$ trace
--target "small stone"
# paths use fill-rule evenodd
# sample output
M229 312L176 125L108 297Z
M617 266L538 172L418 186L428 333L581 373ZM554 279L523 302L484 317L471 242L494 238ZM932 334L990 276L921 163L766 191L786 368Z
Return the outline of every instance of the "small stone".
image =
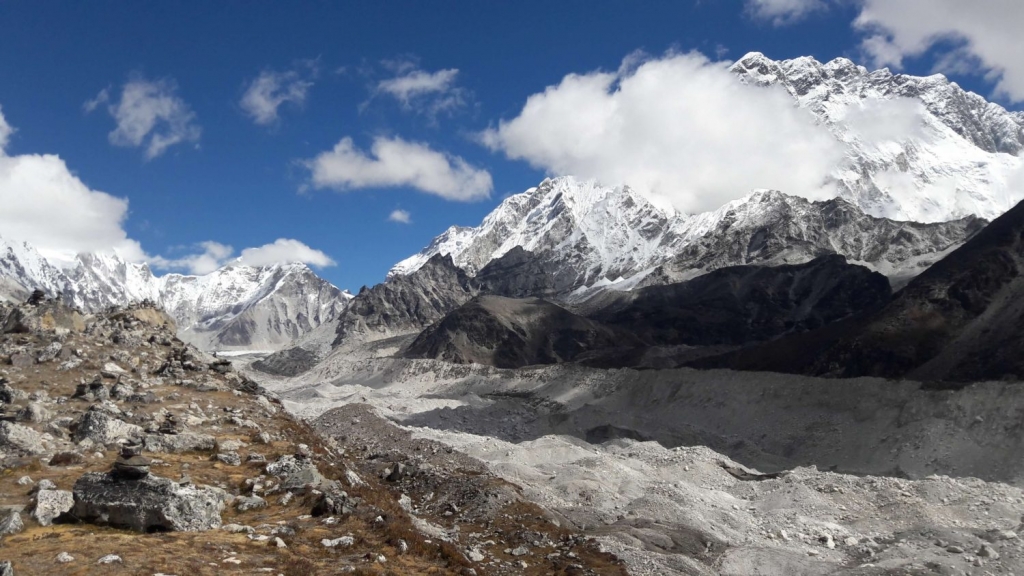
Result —
M964 553L964 549L962 547L955 545L951 545L946 548L946 551L952 554L960 554Z
M859 543L858 539L854 537L847 537L844 541L844 545L851 547L857 546Z
M14 572L13 567L10 561L0 561L0 576L14 576Z
M999 553L991 545L983 544L977 552L977 556L993 560L999 559L1000 557Z
M476 549L471 549L467 551L467 556L470 561L475 562L483 562L485 559L485 557L480 550Z
M257 496L243 496L235 499L235 508L240 512L246 512L252 510L266 508L268 504L264 499Z
M66 552L60 552L56 558L56 562L63 564L74 562L75 558L70 554Z
M339 537L341 538L331 539L325 539L321 540L321 544L325 547L329 548L342 547L351 547L354 543L354 538L350 536Z
M407 553L409 549L408 543L404 539L400 539L398 543L397 549L399 554L403 554L403 555Z
M833 537L829 534L825 533L819 537L819 542L823 544L826 548L831 549L835 549L835 543Z
M216 460L226 465L231 466L241 466L241 459L239 455L235 452L228 452L226 453L220 453L216 455Z
M44 479L39 481L34 490L36 491L47 490L56 490L57 488L56 484L52 481L48 479Z
M278 548L287 548L287 546L283 540L279 537L275 537L272 542L273 545Z
M30 477L26 475L27 476L23 476L16 481L16 484L20 486L25 486L32 485L33 481Z
M42 526L50 526L54 520L70 510L74 507L74 498L71 491L55 490L42 490L37 493L35 497L35 505L30 515Z
M529 550L524 546L520 546L511 550L510 554L517 557L526 555L530 554Z
M97 564L103 565L116 564L122 564L123 562L122 558L118 555L113 554L109 554L100 558L97 562Z

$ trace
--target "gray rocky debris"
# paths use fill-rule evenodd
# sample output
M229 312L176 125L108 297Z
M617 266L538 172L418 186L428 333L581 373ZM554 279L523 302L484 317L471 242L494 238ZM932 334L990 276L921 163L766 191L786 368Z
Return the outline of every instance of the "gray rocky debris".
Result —
M24 530L24 525L19 512L13 510L10 511L0 519L0 536L3 536L17 533Z
M43 442L43 436L34 430L25 426L5 421L0 423L0 451L11 452L27 455L35 455L42 454L46 451Z
M82 415L78 421L72 437L75 442L80 442L84 440L90 440L95 443L104 446L143 437L143 429L139 426L125 422L100 410L92 409Z

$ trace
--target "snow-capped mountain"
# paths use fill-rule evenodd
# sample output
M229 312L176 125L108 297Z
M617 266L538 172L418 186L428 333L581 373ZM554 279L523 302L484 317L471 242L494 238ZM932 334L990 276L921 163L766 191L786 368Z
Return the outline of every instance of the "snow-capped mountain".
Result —
M421 252L397 264L390 273L391 277L407 275L437 254L452 256L455 265L474 275L484 275L493 292L540 295L571 301L588 296L594 290L614 285L618 290L656 283L674 282L725 266L755 263L776 264L805 262L823 254L838 253L893 277L906 277L920 271L922 265L959 245L985 224L983 220L973 216L945 223L922 224L872 217L842 198L820 203L772 191L756 191L713 212L690 216L653 204L647 197L627 187L607 187L569 177L544 180L539 186L504 200L477 228L452 227ZM507 263L505 275L524 275L525 269L517 263L525 257L532 261L529 274L545 276L536 283L518 276L515 290L492 289L505 283L493 273Z
M147 265L130 263L113 254L82 254L59 268L43 257L29 244L0 239L0 298L21 299L31 290L39 288L52 295L59 295L67 302L86 311L94 311L144 300L157 302L175 318L182 338L208 350L242 349L257 350L275 350L288 345L306 333L338 316L352 297L319 277L304 264L284 264L265 267L227 266L204 276L171 275L155 276Z
M941 74L923 77L892 73L887 69L870 71L843 57L824 63L808 57L776 62L755 51L743 57L730 68L742 81L761 86L782 86L801 107L811 112L842 144L847 158L832 172L839 195L874 216L922 222L947 221L971 214L992 220L1024 198L1024 162L1020 156L1024 148L1024 114L1013 113L975 93L967 92Z
M839 198L824 204L775 192L755 191L710 213L683 215L656 199L625 186L608 187L563 176L504 200L477 228L451 227L424 250L394 266L389 276L410 274L435 254L451 255L456 265L475 276L489 264L509 255L508 270L523 271L522 258L533 259L532 272L544 274L543 293L547 296L583 289L578 296L611 283L622 289L653 282L672 281L723 266L755 262L796 263L833 251L899 279L911 276L964 241L984 223L1008 210L1024 197L1024 113L1011 113L939 75L921 78L892 73L887 69L871 72L843 57L824 64L808 57L775 62L760 53L747 54L730 68L741 82L784 89L838 139L846 154L831 174ZM516 292L528 291L530 284L519 281Z

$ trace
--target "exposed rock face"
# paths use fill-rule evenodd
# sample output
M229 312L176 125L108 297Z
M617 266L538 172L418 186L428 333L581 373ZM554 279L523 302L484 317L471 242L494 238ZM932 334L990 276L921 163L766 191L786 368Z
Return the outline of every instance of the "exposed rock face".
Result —
M3 536L17 533L24 530L24 525L19 512L15 511L10 511L4 515L0 521L0 536Z
M572 313L552 303L537 298L515 299L487 295L478 297L450 313L442 320L424 331L409 347L406 353L409 357L439 359L457 363L479 363L504 368L516 368L529 365L558 363L571 360L586 351L611 347L636 345L638 341L628 334Z
M719 358L699 362L698 366L721 366L845 377L873 375L928 380L970 381L1001 378L1018 379L1024 375L1024 333L1019 329L1024 321L1024 207L1023 202L992 223L963 246L913 280L882 309L802 336L796 336Z
M655 285L676 282L719 268L744 264L776 265L801 263L826 254L839 254L854 262L861 263L900 282L919 273L944 255L944 251L962 244L987 224L985 220L972 216L949 222L929 224L892 220L870 216L843 199L816 202L768 191L754 193L746 199L728 204L714 213L714 226L700 237L688 243L650 275L641 280L641 285Z
M189 484L182 485L168 479L150 475L138 480L121 480L111 474L87 473L74 484L74 516L83 521L142 532L181 531L195 532L218 528L221 523L220 514L224 508L227 495L221 490Z
M335 345L340 345L349 335L358 334L369 340L384 338L392 335L417 331L430 324L473 297L477 291L468 275L454 264L451 258L446 256L435 256L414 273L406 276L393 277L386 282L370 288L364 288L351 302L340 318Z
M85 329L85 319L79 312L62 305L57 301L48 301L37 304L25 304L12 308L3 319L2 332L7 333L18 333L53 332L57 330L64 330L80 332Z
M805 264L770 267L742 266L723 268L683 283L645 288L615 295L615 300L591 317L608 325L618 327L635 335L648 345L738 345L771 339L786 333L814 329L862 311L877 308L888 302L891 292L887 278L860 266L848 264L843 256L833 255L820 257Z

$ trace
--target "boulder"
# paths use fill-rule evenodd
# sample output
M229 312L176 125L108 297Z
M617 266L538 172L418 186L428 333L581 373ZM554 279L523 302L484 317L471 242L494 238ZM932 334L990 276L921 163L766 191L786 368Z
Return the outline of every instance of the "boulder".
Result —
M20 306L11 310L0 327L0 331L4 333L25 333L54 332L59 329L75 332L81 332L85 330L85 318L81 313L55 301L47 301L35 306Z
M139 426L122 421L100 410L90 410L82 415L78 421L72 437L75 442L80 442L87 439L101 445L107 445L142 437L143 429Z
M13 567L10 561L0 561L0 576L14 576L14 572Z
M0 451L13 452L26 455L36 455L44 453L45 449L43 445L43 436L34 430L25 426L5 421L0 423Z
M301 492L308 488L316 488L323 484L325 479L319 472L314 463L307 458L303 458L290 455L286 455L265 467L267 473L281 479L281 490L293 492Z
M35 496L35 503L31 513L32 518L36 520L41 526L49 526L62 515L70 511L74 506L74 497L71 492L64 490L41 490Z
M76 482L73 489L74 497L73 514L82 521L143 532L180 531L195 532L218 528L221 524L221 515L228 497L224 490L191 484L183 485L166 478L150 475L138 480L123 480L111 474L87 473Z

